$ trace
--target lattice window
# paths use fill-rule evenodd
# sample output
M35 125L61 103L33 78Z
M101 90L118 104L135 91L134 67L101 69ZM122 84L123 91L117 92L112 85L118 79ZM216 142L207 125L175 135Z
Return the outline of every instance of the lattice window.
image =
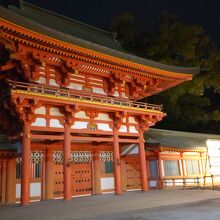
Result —
M109 151L100 151L99 156L101 161L104 162L112 162L113 160L113 152Z
M31 154L30 159L31 163L39 163L43 162L43 152L41 151L35 151L31 152Z
M62 164L63 162L63 152L61 151L54 151L53 154L53 162L56 164Z
M71 162L74 163L86 163L91 162L92 158L92 152L90 151L74 151L72 152L71 153Z

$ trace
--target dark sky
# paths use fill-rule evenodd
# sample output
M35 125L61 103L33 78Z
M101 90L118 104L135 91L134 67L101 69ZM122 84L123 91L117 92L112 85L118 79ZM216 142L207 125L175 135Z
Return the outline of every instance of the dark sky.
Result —
M153 22L157 19L161 12L166 10L177 15L179 19L188 24L197 24L202 25L208 34L214 40L220 45L220 0L108 0L65 0L59 1L53 0L27 0L30 2L44 8L48 9L84 22L101 28L107 29L113 17L123 12L130 12L134 14L136 18L143 26L143 30L145 29L149 30Z
M142 26L142 30L150 30L153 23L164 10L168 11L177 15L179 19L188 24L198 24L203 26L207 33L212 39L220 45L220 0L27 0L27 1L39 6L73 18L107 30L113 17L121 13L126 12L132 13ZM0 2L15 1L17 0L0 0Z

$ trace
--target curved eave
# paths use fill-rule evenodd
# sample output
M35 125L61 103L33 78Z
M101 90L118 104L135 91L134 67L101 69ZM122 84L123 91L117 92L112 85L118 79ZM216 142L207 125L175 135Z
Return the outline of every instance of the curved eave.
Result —
M90 42L68 35L62 33L42 25L8 10L0 6L1 18L0 17L1 26L4 26L13 30L17 30L18 32L39 40L44 43L46 43L49 45L59 46L66 50L76 51L80 53L97 59L101 59L115 64L123 66L127 68L134 69L140 71L140 75L145 75L144 72L149 73L156 76L162 76L168 78L178 79L184 81L192 79L192 75L199 73L199 68L191 68L175 67L162 64L152 61L147 60L136 56L112 49L99 45ZM22 23L22 27L18 22Z

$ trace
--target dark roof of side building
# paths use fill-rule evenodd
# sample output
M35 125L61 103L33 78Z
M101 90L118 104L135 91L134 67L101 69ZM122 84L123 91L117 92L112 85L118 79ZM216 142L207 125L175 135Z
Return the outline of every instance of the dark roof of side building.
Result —
M176 131L157 129L149 129L145 134L145 136L146 142L148 146L171 147L178 148L206 148L206 141L209 140L219 140L220 142L220 135L207 134L201 133L194 133L188 132Z
M156 62L139 57L138 57L127 52L123 49L116 39L113 33L108 32L83 23L47 10L41 8L31 4L24 1L20 1L20 7L9 5L7 9L1 6L0 7L0 15L3 19L7 19L11 22L35 32L68 43L82 47L88 49L99 52L122 59L133 62L143 65L168 71L179 73L184 73L195 74L199 73L199 67L180 67L167 65Z

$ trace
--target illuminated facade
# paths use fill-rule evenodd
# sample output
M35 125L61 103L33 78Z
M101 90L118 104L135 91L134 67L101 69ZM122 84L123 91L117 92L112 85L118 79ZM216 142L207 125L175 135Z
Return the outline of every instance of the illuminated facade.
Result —
M162 106L149 104L137 101L143 98L147 97L192 79L192 75L198 72L198 68L185 68L168 66L141 58L127 53L114 38L113 34L98 29L37 7L21 0L20 7L10 6L6 9L0 6L0 54L1 58L0 67L1 72L0 79L1 102L0 106L1 110L0 115L1 132L8 141L16 143L16 146L7 146L1 143L0 165L1 203L13 203L19 200L23 206L28 204L30 200L42 200L56 198L70 199L74 196L97 194L112 192L119 194L127 190L141 189L146 192L149 187L143 133L165 116ZM137 155L131 153L128 148L134 145L138 147L134 150Z

